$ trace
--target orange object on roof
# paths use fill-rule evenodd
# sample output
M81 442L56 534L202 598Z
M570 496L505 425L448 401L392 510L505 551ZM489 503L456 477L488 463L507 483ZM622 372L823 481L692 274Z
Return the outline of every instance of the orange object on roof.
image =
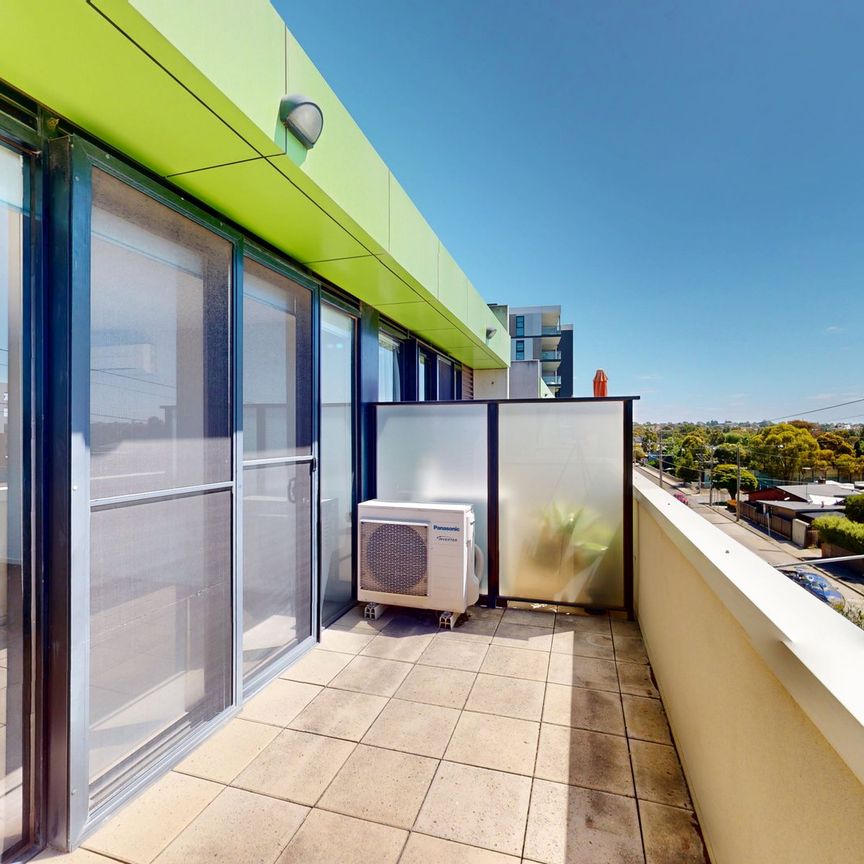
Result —
M595 398L607 396L607 391L608 377L603 369L598 369L595 374L593 381L593 394Z

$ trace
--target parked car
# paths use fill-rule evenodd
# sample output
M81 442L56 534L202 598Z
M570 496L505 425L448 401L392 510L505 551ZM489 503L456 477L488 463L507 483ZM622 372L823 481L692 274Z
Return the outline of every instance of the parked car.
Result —
M675 492L673 495L674 498L684 504L689 506L689 499L683 493L679 492Z
M822 601L834 607L844 608L845 604L845 598L823 575L805 566L796 566L788 570L783 571L788 577Z

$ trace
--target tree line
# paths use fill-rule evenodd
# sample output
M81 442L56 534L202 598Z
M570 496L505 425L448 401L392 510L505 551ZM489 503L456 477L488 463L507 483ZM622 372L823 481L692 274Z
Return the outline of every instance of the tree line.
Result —
M840 427L801 420L772 424L737 425L716 423L634 424L634 461L647 461L655 465L659 462L661 438L664 467L672 467L676 476L685 481L695 480L710 470L712 486L727 489L734 498L737 494L738 462L740 457L742 490L758 489L756 471L778 482L797 482L801 480L833 480L848 482L864 478L864 426Z

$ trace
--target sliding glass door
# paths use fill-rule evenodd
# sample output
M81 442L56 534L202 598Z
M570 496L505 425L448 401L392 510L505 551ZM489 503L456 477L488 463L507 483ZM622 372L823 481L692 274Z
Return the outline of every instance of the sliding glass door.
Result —
M341 613L353 601L353 556L355 481L355 417L354 355L356 319L348 313L326 303L321 304L321 322L321 541L322 623L326 625Z
M0 144L0 397L3 403L0 418L0 713L0 851L4 860L29 841L31 708L30 703L31 659L25 639L30 630L29 553L24 531L25 495L24 396L23 315L27 258L29 159Z
M90 806L95 806L200 725L214 718L232 703L232 455L230 314L232 243L105 172L93 168L90 275L90 344L89 743Z
M312 291L247 257L244 262L243 305L243 671L246 682L313 634L313 539L312 320Z

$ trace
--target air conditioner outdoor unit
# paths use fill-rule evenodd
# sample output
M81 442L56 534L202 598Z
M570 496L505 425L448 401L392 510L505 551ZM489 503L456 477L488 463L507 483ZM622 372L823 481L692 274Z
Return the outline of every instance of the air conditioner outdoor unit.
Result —
M372 500L359 504L358 599L371 604L379 603L449 612L449 624L479 598L479 567L475 567L474 516L471 504L451 504L396 503Z

